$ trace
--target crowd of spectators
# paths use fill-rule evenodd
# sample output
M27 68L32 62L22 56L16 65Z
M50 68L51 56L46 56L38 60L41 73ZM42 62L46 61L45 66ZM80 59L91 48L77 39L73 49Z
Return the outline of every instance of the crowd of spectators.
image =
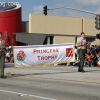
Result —
M86 51L84 64L85 66L94 67L98 66L98 63L100 63L100 45L93 45L87 44L87 48ZM76 46L75 49L75 53L76 61L73 65L77 64L79 61L78 54L78 50Z
M6 48L5 53L5 63L14 63L14 59L12 47L10 46Z

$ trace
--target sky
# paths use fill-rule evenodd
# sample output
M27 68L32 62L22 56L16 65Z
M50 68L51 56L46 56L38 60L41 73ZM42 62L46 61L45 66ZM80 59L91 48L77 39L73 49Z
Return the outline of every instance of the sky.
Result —
M68 7L78 9L92 12L97 13L99 14L100 12L100 0L0 0L0 4L2 2L18 2L22 7L22 20L24 21L28 21L29 17L29 15L30 13L35 14L43 14L43 8L46 4L48 8L49 9L51 9L59 7ZM68 16L81 17L95 18L95 15L83 12L81 12L74 10L62 8L63 9L49 10L48 9L48 15L64 16Z

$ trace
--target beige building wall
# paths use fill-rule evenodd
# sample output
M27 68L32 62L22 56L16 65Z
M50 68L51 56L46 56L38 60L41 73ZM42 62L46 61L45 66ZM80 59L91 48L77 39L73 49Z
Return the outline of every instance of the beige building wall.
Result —
M75 37L65 36L55 36L54 38L54 42L55 44L66 43L74 43L75 41Z
M100 30L96 30L95 27L95 19L93 18L81 18L77 17L63 16L58 16L46 15L48 16L43 15L33 14L29 14L29 33L33 33L46 34L55 34L70 35L80 35L80 34L82 31L86 33L86 36L94 36L95 39L96 34L99 33L100 33ZM67 36L69 37L65 36L55 36L54 39L55 43L70 43L74 42L75 44L75 37ZM99 44L98 42L100 41L94 41L94 43Z
M83 31L87 34L85 35L92 36L96 36L97 33L100 33L100 30L97 30L95 27L95 19L93 18L83 18Z
M53 34L60 34L75 35L75 34L79 35L79 34L82 30L82 18L73 17L59 16L53 16L47 15L49 16L41 15L29 14L29 32L32 33L38 33Z

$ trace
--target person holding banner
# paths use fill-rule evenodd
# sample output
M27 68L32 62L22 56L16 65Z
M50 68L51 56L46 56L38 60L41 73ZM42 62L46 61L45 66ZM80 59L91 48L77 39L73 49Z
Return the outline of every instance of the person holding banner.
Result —
M81 32L81 38L80 36L77 40L77 44L76 45L78 49L79 57L79 65L78 72L85 72L83 68L84 67L84 63L86 50L86 44L85 33L83 32Z
M5 51L5 41L1 38L2 34L2 32L0 32L0 77L2 78L6 78L4 75L4 63Z

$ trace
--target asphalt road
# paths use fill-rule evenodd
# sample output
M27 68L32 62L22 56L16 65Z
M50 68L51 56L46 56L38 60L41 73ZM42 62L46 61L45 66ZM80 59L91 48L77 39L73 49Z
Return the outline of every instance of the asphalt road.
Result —
M67 66L59 66L55 67L38 67L26 69L12 68L5 68L5 75L8 77L5 79L0 79L0 100L100 100L100 68L92 67L85 67L86 73L77 72L77 67Z

